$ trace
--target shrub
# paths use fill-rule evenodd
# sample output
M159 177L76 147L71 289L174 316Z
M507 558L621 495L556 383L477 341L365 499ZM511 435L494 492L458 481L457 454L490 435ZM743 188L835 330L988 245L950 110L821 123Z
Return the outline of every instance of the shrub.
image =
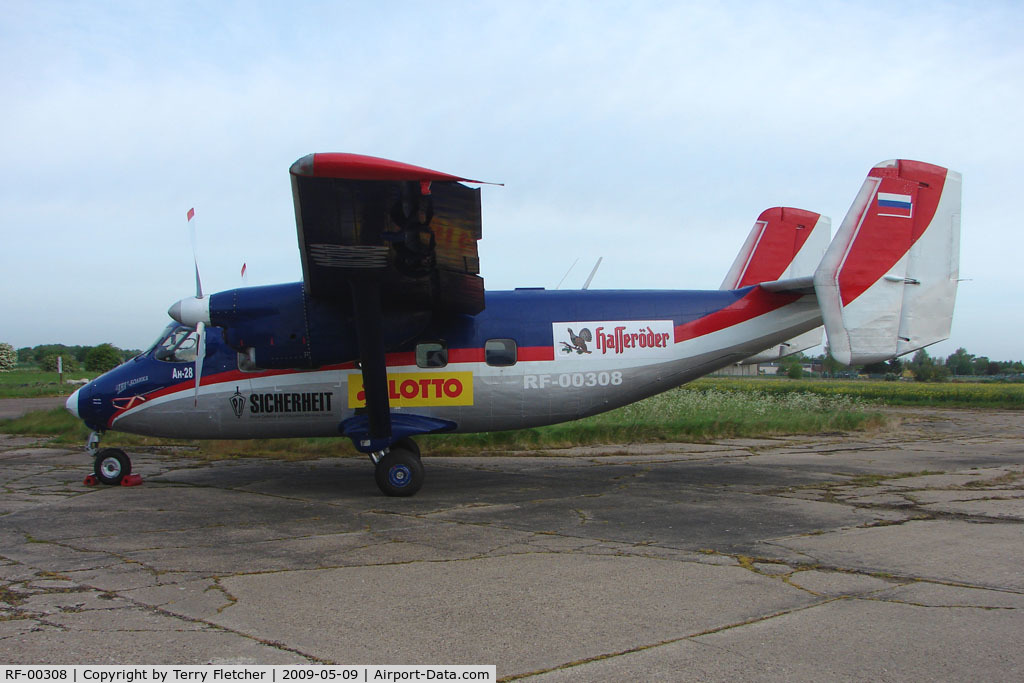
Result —
M0 372L8 371L14 368L18 359L17 353L13 347L7 343L0 343Z
M105 372L121 364L122 360L122 355L120 351L110 343L103 343L91 349L87 354L85 358L85 366L87 370L98 372Z
M42 357L38 362L39 368L47 372L58 372L58 354L49 354ZM71 372L76 371L79 367L78 363L73 355L62 355L62 366L64 372Z

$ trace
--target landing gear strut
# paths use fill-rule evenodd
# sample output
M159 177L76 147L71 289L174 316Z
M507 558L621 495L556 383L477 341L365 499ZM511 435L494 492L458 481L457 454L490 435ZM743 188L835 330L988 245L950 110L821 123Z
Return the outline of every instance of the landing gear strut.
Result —
M97 481L106 485L119 485L125 477L131 474L132 465L129 457L124 451L114 448L99 449L100 434L92 431L87 442L86 449L94 459L94 473Z
M372 453L371 457L375 464L375 479L378 486L383 493L388 496L405 497L412 496L422 487L424 479L424 470L416 444L410 439L402 439L396 442L386 453Z

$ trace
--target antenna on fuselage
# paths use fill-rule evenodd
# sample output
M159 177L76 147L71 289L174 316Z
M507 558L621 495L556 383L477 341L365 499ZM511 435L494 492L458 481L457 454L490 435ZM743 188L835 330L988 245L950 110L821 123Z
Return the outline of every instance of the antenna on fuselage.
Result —
M582 288L584 290L588 289L598 269L602 262L603 257L599 257L595 265L585 283Z
M559 289L561 285L575 266L579 262L579 258L577 257L563 276L559 282L554 289L557 290Z

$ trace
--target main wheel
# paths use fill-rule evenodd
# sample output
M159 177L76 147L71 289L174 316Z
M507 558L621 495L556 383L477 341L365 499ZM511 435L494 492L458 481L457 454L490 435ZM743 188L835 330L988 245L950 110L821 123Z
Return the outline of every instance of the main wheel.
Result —
M94 472L97 479L102 483L108 485L119 485L124 477L131 473L131 460L123 450L112 448L99 450L95 455Z
M377 485L385 495L403 497L414 495L422 486L424 478L424 471L421 461L413 452L400 448L392 448L377 464L375 470L375 477Z
M420 449L417 443L412 439L408 437L404 437L394 442L391 447L392 450L405 450L410 452L418 458L421 457Z

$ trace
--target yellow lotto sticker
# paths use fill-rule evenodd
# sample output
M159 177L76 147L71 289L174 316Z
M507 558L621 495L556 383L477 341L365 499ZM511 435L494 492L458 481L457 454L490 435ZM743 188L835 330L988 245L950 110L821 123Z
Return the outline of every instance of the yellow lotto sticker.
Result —
M473 372L451 372L445 373L425 372L423 373L397 373L388 375L388 384L390 405L398 407L431 406L462 406L473 405ZM365 393L361 374L353 373L348 377L348 408L365 407Z

